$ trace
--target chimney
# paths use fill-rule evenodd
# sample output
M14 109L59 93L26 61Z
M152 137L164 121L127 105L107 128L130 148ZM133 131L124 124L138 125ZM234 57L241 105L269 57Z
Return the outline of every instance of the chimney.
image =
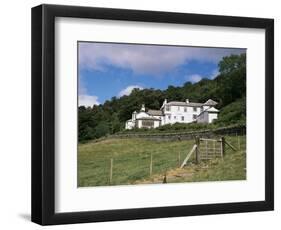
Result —
M145 112L145 106L146 105L142 104L141 111Z
M186 103L188 104L189 103L189 99L186 99Z

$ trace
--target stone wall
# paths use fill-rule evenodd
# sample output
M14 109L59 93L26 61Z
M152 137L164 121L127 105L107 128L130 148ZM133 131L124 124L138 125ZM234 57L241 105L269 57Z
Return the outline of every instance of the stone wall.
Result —
M203 130L187 132L167 133L137 133L119 134L109 135L108 138L141 138L158 141L162 141L181 140L189 140L193 139L197 136L205 138L211 138L223 136L228 135L246 135L246 126L244 125L236 125L238 126L233 126L220 128L209 130Z

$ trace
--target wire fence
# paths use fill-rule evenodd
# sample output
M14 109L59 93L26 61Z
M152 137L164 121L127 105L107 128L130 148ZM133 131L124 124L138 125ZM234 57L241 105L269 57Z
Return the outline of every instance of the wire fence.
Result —
M183 141L170 142L174 145L172 147L168 142L167 145L171 148L163 150L164 149L154 149L154 151L138 151L137 146L134 152L121 155L116 154L108 155L105 153L98 158L95 158L89 161L84 161L78 164L78 182L79 186L100 186L111 185L134 184L151 179L152 176L159 175L164 175L168 170L172 169L179 168L190 150L196 142L194 141ZM221 156L221 142L216 140L212 141L201 139L200 148L200 158L203 160L207 160L213 157ZM235 146L238 150L246 148L246 139L244 135L237 132L231 136L227 137L228 142ZM189 159L189 163L196 163L196 156L194 155Z

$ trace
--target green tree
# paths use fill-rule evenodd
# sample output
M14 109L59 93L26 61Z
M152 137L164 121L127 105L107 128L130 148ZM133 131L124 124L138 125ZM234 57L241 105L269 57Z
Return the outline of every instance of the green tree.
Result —
M104 121L102 121L95 127L94 134L95 138L99 138L108 134L109 134L110 131L108 123Z
M219 67L220 75L217 79L217 82L219 85L217 92L218 95L220 95L222 102L222 106L224 106L230 103L235 101L238 98L240 98L246 95L246 54L242 54L240 55L232 55L228 57L224 57L220 63L219 62Z

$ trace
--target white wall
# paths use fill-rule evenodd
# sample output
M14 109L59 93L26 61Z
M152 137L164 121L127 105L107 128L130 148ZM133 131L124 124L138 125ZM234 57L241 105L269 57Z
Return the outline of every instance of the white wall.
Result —
M216 119L217 119L218 114L216 113L209 113L208 119L209 118L208 122L211 123Z
M154 128L156 128L160 126L160 121L154 121Z
M200 123L212 123L214 119L217 119L218 115L217 113L208 113L207 111L203 111L205 112L201 113L197 120L199 124Z
M1 71L0 98L1 102L0 125L0 138L1 142L0 149L1 156L0 165L0 172L1 190L0 203L1 229L21 229L25 230L40 229L40 227L30 222L30 160L30 95L30 8L43 2L57 4L87 5L103 7L127 8L149 10L187 12L259 17L272 17L276 18L275 27L275 47L276 61L281 59L280 35L281 20L279 1L268 0L258 1L250 1L238 0L229 2L224 0L201 0L193 1L181 0L175 1L153 0L138 0L134 1L126 0L97 0L93 1L81 0L58 0L46 1L33 0L25 1L16 0L12 1L1 1L1 34L0 38L1 52ZM280 165L281 159L281 145L276 145L275 161L277 166L275 172L276 212L263 212L221 215L144 220L89 224L80 224L68 226L67 229L123 229L172 229L176 227L180 229L214 229L218 230L256 229L278 229L277 225L280 225L281 191L281 169ZM276 117L281 117L281 91L276 89L276 97L275 101ZM281 137L281 126L280 119L276 119L275 123L276 143ZM275 75L276 79L275 86L280 88L281 78L280 65L276 65ZM56 226L51 229L65 229L66 226Z
M125 125L125 129L132 129L134 127L135 123L135 121L126 121Z
M193 115L198 115L200 112L200 107L197 107L195 112L193 109L193 107L175 106L170 106L170 111L164 110L165 116L165 124L173 124L177 122L184 123L189 123L193 121ZM182 121L182 117L184 117L184 121ZM170 120L168 117L170 114ZM186 112L185 110L186 107Z

